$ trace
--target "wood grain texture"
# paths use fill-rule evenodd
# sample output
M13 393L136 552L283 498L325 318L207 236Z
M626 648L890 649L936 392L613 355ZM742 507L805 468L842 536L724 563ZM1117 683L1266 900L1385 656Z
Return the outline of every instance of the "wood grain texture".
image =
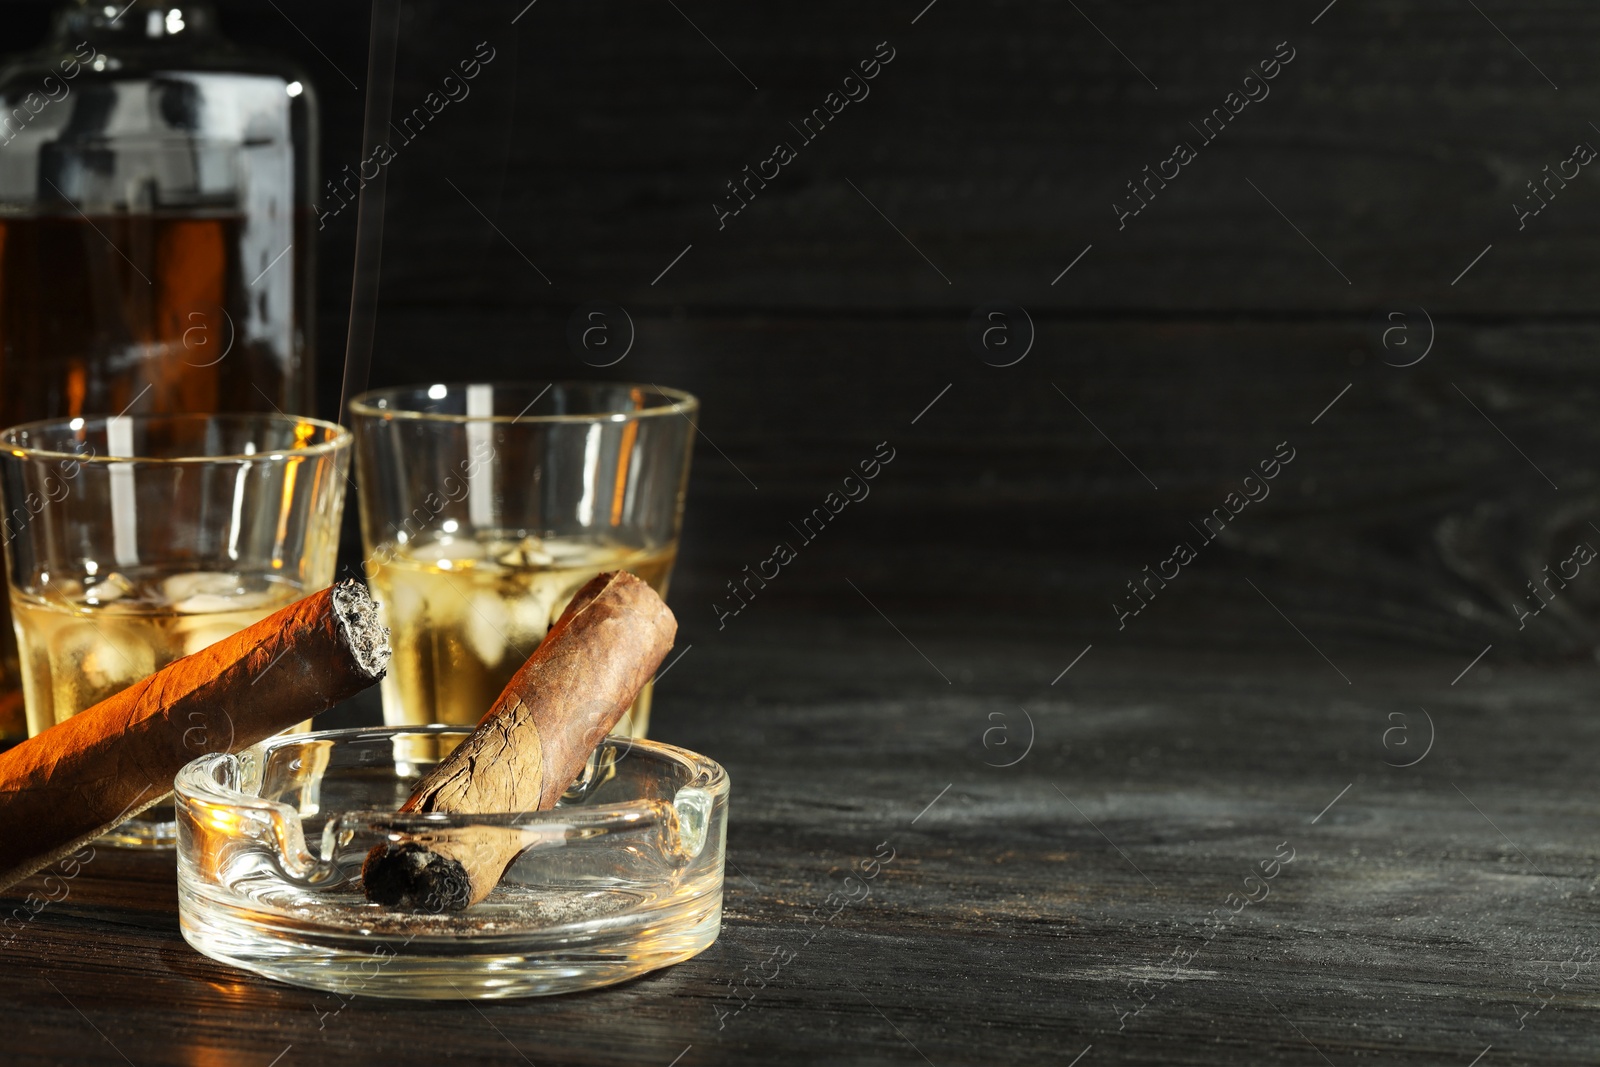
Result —
M1458 660L1412 653L1339 660L1355 684L1347 687L1305 646L1278 656L1195 654L1098 644L1057 687L1049 679L1082 645L1064 632L957 642L937 620L896 620L954 683L949 686L880 618L866 609L797 631L791 618L751 618L720 636L704 635L662 696L662 737L719 755L736 781L724 936L707 954L665 973L592 995L490 1005L348 1003L247 977L197 956L177 936L170 874L156 861L103 854L4 948L6 999L16 1007L11 1052L40 1063L70 1047L75 1063L123 1062L90 1023L136 1064L268 1060L292 1044L284 1062L426 1062L443 1054L498 1062L667 1063L692 1045L680 1062L920 1062L912 1044L935 1063L1062 1062L1093 1042L1092 1062L1236 1062L1240 1056L1303 1062L1373 1053L1397 1062L1468 1061L1490 1043L1507 1062L1585 1062L1596 1008L1593 965L1542 992L1558 999L1517 1026L1542 998L1530 991L1581 949L1594 911L1587 754L1599 738L1569 708L1591 685L1592 669L1479 666L1454 688ZM1285 840L1296 852L1266 897L1205 945L1178 980L1157 988L1163 960L1200 942L1199 923ZM846 907L809 944L803 923L883 841L895 850L864 901ZM1391 713L1405 711L1415 744L1425 737L1417 700L1431 710L1438 738L1421 764L1403 771ZM736 1016L725 984L756 972L781 948L795 958ZM1237 632L1240 643L1275 645L1284 623L1267 612ZM1139 982L1149 1007L1118 1030ZM1025 708L1037 732L1031 751L1010 769L1028 736Z
M419 4L397 101L421 99L454 57L484 38L501 50L469 99L446 111L393 167L390 298L497 305L564 304L600 297L660 307L963 308L1000 296L1032 307L1278 311L1336 308L1365 313L1375 304L1403 298L1457 311L1593 312L1594 270L1582 249L1600 227L1600 205L1585 174L1522 228L1511 205L1580 141L1595 138L1588 71L1598 15L1575 1L1476 10L1443 1L1338 4L1312 26L1320 5L1157 5L1129 12L1110 5L938 4L912 25L925 0L866 8L842 3L686 10L618 3L530 12L513 29L493 6L472 15ZM885 40L897 56L809 145L792 128ZM1297 56L1210 144L1193 129L1286 40ZM1200 155L1124 227L1112 206L1183 139ZM791 142L799 156L723 225L713 203L736 205L725 184L771 155L776 141ZM1489 243L1497 248L1458 285L1450 282ZM1059 284L1050 283L1090 243L1094 250ZM689 244L694 249L658 283L657 276Z

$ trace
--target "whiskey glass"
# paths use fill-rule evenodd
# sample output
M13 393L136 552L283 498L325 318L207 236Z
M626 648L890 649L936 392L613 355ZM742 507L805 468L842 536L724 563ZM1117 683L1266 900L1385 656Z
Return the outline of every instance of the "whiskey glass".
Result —
M558 382L542 383L416 385L367 392L349 405L356 450L366 575L391 636L393 659L381 686L385 720L390 726L478 723L583 583L602 571L629 570L666 596L679 539L698 401L684 391L630 383ZM647 733L653 688L648 684L614 732L642 737Z
M239 414L78 418L21 424L0 433L0 492L6 512L0 519L29 734L33 736L169 665L332 583L352 437L339 425L279 415ZM170 847L176 838L171 805L163 803L105 835L103 841L129 847Z

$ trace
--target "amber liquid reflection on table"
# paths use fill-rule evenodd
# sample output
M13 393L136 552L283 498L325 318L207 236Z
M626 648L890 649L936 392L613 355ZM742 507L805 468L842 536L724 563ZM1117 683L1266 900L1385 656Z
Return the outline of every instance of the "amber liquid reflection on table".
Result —
M243 214L95 214L89 217L72 214L0 216L0 426L33 420L120 412L309 411L309 352L297 334L307 297L304 293L278 294L266 280L252 290ZM22 671L12 626L0 610L0 741L15 741L29 734L23 710ZM302 286L293 249L272 270Z
M405 545L384 544L375 554L369 571L373 592L391 632L392 659L382 685L385 720L390 725L475 724L484 716L577 591L599 572L615 570L631 571L664 598L677 546L640 549L569 539L545 539L500 531L461 536L445 535ZM648 683L614 732L646 736L652 689Z

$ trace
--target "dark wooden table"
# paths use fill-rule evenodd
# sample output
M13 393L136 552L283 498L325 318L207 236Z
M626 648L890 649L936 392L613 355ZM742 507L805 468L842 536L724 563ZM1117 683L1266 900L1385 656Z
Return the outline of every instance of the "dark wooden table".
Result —
M724 933L708 952L672 970L589 995L490 1004L349 1002L256 979L201 958L178 935L170 860L105 854L3 946L4 1062L137 1064L708 1063L1594 1063L1600 1056L1597 799L1600 585L1590 572L1529 590L1600 533L1596 353L1600 340L1600 198L1586 169L1528 219L1528 184L1600 136L1595 84L1600 13L1576 0L1518 5L1421 0L1149 6L935 3L449 5L409 0L396 106L410 108L483 39L499 50L483 77L395 162L375 381L612 376L686 386L705 400L674 605L686 654L658 690L654 734L719 758L734 778ZM365 24L358 5L223 3L235 33L301 57L325 102L324 170L356 163ZM884 40L897 51L865 100L850 105L723 229L711 205ZM1284 41L1295 58L1135 216L1127 184L1168 157ZM324 394L335 392L354 222L346 211L321 236ZM627 308L635 343L623 364L599 370L566 337L573 310L598 299ZM870 491L803 546L792 529L885 441L895 454ZM785 539L800 549L778 580L719 628L726 586ZM863 860L892 848L894 861L813 941L800 925ZM777 953L796 956L740 1010L732 992ZM371 699L334 713L334 722L373 721ZM1245 476L1290 453L1266 488Z
M905 635L865 605L841 599L835 611L753 617L719 635L702 629L661 694L660 735L718 755L735 781L723 937L702 956L668 971L590 995L481 1004L354 1001L266 982L198 956L178 936L171 861L104 853L4 949L8 1062L161 1063L501 1062L574 1063L854 1062L929 1063L1110 1062L1469 1062L1486 1049L1500 1062L1591 1062L1596 1005L1593 755L1600 731L1580 709L1595 689L1593 664L1533 669L1483 659L1452 686L1471 657L1330 649L1331 666L1265 606L1241 599L1238 647L1208 653L1012 624L976 633L883 595L877 602ZM893 851L866 900L847 906L813 941L799 917L827 904L861 860ZM795 958L760 989L775 951Z

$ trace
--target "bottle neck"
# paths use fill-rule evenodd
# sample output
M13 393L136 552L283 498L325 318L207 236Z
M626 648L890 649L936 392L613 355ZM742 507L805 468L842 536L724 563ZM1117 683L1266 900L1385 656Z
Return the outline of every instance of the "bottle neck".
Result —
M217 39L216 11L208 0L70 0L57 9L54 32L62 43L73 44L84 41L128 48L148 45L171 46Z

